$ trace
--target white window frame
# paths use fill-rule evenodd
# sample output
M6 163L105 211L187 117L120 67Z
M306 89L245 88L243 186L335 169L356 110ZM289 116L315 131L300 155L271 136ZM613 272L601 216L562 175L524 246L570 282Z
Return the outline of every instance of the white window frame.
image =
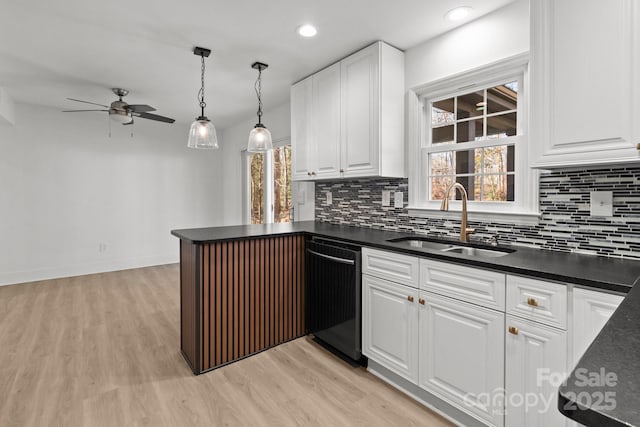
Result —
M428 153L447 150L446 144L431 146L430 141L431 136L430 103L504 83L508 81L518 80L517 135L501 139L506 145L512 143L515 147L515 200L510 202L469 201L468 208L472 220L500 219L507 222L522 223L535 223L539 219L538 200L539 185L538 181L539 173L529 167L528 122L529 86L529 54L522 54L408 90L409 132L409 210L411 215L427 217L459 216L461 201L449 201L449 213L440 211L440 201L427 199L430 192ZM496 140L481 140L465 143L465 149L470 149L496 145Z
M265 195L263 197L265 224L270 224L274 223L273 168L273 153L271 150L265 153L263 179ZM251 157L247 150L241 150L243 186L242 184L243 214L243 220L244 224L251 224L251 194L249 173L250 169L250 161ZM286 137L273 141L273 148L291 145L290 137ZM292 222L295 220L292 214Z

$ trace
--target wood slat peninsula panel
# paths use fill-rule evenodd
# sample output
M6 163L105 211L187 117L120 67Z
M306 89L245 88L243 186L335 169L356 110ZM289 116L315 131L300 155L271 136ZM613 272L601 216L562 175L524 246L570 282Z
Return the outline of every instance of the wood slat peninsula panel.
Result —
M180 284L181 322L180 328L181 330L181 350L184 356L190 364L194 372L198 367L197 360L199 340L198 336L199 318L199 310L197 304L198 287L197 254L197 246L193 244L181 240L180 245Z
M207 371L304 335L304 235L221 242L194 245L181 240L181 345L183 354L196 374Z

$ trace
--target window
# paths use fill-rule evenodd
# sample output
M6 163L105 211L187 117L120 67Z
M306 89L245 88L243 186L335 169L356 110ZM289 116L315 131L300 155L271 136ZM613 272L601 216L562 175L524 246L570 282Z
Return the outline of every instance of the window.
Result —
M248 192L245 209L247 213L249 223L254 224L288 222L292 221L291 167L291 145L282 145L274 148L270 153L247 153Z
M447 187L454 182L460 182L467 189L469 200L486 201L514 201L514 172L515 139L511 137L516 135L518 115L517 109L518 93L518 79L498 85L438 100L425 100L425 110L428 116L428 129L431 144L427 149L430 192L429 196L431 200L442 200ZM451 197L460 197L452 192Z
M514 60L480 69L426 86L415 91L416 101L421 113L417 126L421 129L418 143L414 145L418 159L410 173L411 207L418 209L438 209L448 187L456 181L467 189L470 211L500 213L537 214L537 174L528 167L527 152L526 88L527 82L527 60L520 57ZM461 200L459 192L450 192L450 200Z

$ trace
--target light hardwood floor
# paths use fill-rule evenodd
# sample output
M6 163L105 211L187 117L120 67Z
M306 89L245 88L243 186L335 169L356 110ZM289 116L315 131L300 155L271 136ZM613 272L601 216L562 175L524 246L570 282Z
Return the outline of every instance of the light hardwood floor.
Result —
M353 368L324 350L308 338L301 338L198 377L192 374L179 352L179 265L168 265L0 287L0 426L186 426L365 426L441 426L450 424L360 368Z

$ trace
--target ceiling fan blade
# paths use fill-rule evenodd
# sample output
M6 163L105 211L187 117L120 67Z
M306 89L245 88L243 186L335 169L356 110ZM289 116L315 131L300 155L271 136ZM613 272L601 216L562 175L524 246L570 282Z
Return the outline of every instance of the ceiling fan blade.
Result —
M107 112L110 110L64 110L61 112Z
M134 114L138 117L152 120L164 122L169 123L174 123L175 119L170 118L154 114L151 114L143 112Z
M148 105L140 104L130 104L124 108L129 111L139 113L154 111L156 111L156 109Z
M66 98L69 100L75 101L78 102L90 104L99 106L107 108L109 108L109 106L101 104L91 102L87 101L80 100L71 98Z

